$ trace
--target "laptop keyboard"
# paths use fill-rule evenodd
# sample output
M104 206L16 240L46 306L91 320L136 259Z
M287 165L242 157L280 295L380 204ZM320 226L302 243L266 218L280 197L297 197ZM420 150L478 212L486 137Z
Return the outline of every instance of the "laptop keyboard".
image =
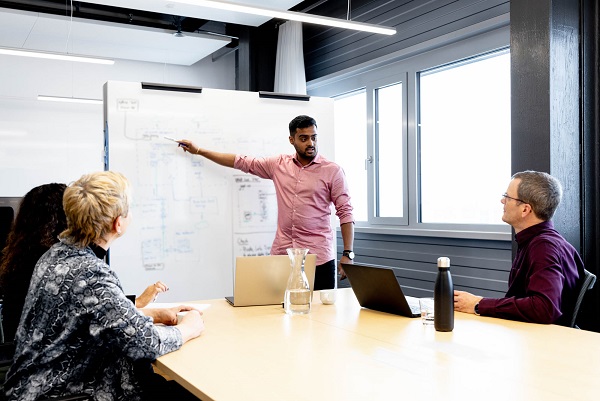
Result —
M415 297L406 296L406 299L408 304L410 308L412 313L420 315L420 310L419 299Z

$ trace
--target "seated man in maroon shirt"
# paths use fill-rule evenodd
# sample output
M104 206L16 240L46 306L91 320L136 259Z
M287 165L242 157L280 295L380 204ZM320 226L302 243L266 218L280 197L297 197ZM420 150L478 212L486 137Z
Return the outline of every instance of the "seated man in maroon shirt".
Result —
M558 180L547 173L531 171L524 171L514 175L501 201L504 206L503 220L514 228L518 247L508 280L509 287L505 297L497 299L485 298L461 291L454 291L455 311L535 323L569 325L583 274L584 266L578 252L554 228L551 219L561 200L562 188Z

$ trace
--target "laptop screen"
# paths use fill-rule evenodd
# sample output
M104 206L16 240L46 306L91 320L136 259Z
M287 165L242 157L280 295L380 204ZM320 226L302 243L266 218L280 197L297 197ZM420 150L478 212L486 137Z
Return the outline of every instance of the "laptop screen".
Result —
M291 269L290 261L288 255L272 255L266 256L237 257L234 285L234 295L232 300L227 300L235 306L244 306L273 305L283 302L284 295ZM312 292L314 281L316 262L316 254L307 254L305 262L305 272Z
M417 299L412 297L407 298L404 294L393 270L385 267L355 263L351 264L342 263L342 266L347 276L351 286L361 306L369 309L410 317L416 317L420 315Z

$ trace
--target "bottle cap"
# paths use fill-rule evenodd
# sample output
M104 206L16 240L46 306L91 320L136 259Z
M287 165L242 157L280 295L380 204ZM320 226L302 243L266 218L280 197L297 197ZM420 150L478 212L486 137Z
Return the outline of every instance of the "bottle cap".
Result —
M445 268L449 268L450 266L450 259L447 257L440 257L437 259L437 263L438 267Z

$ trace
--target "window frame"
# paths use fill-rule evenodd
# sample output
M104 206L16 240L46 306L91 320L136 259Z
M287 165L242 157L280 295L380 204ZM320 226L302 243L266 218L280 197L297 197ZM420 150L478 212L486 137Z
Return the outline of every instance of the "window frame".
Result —
M407 72L402 72L379 80L370 82L365 87L367 98L367 152L368 156L367 163L367 175L368 189L372 195L368 197L368 223L375 225L409 226L409 213L408 202L409 196L407 160L408 155L407 102ZM379 202L378 192L379 184L378 166L379 156L378 146L379 140L377 114L377 102L376 91L382 88L388 87L395 84L402 84L402 117L401 138L402 148L400 165L401 163L403 173L401 178L403 191L402 207L403 213L403 217L382 217L378 216Z
M506 25L485 26L485 24L463 30L460 41L452 34L443 36L430 43L423 43L406 50L389 55L385 60L377 60L369 65L360 65L353 69L307 83L308 93L313 96L331 97L363 88L367 90L367 146L374 147L373 138L374 106L372 89L378 85L385 85L405 73L406 79L403 83L403 91L406 95L406 100L403 105L406 115L404 126L406 130L406 180L405 198L408 202L407 211L408 225L400 225L384 221L356 222L355 231L365 233L455 238L470 238L496 240L512 240L511 227L501 221L502 206L498 200L498 224L461 224L419 223L419 197L420 190L418 176L418 112L417 108L418 84L417 73L505 49L510 49L510 29L507 21ZM371 165L367 180L374 180ZM374 187L372 181L365 190L373 191ZM507 177L507 183L498 183L499 189L507 184L511 177ZM369 219L373 217L373 209L369 206ZM373 156L373 148L368 149L368 155Z

